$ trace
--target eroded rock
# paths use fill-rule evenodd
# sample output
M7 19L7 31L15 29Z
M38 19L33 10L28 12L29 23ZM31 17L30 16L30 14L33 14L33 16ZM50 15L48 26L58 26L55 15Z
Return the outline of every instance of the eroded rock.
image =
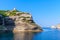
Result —
M38 30L42 31L41 27L39 26L34 22L31 14L22 12L18 12L15 10L11 11L5 12L7 14L4 14L8 16L5 16L1 15L0 18L0 25L6 26L4 27L8 30L14 31L18 31L23 30L21 31L28 30L36 30L34 31Z

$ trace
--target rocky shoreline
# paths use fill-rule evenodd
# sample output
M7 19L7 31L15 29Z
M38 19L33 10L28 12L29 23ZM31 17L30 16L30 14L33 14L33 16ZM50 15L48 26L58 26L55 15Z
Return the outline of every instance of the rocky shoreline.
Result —
M14 30L13 33L24 32L42 32L44 30Z

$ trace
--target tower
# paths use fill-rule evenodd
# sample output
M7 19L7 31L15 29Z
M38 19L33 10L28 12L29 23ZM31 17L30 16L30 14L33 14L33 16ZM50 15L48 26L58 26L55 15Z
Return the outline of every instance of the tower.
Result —
M16 10L16 8L12 9L15 10Z

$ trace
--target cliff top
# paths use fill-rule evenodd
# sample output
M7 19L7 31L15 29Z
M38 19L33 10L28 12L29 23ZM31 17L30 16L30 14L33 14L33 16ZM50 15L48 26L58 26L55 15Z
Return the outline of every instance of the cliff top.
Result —
M0 10L0 14L4 16L4 17L7 16L12 16L24 14L28 14L30 13L23 12L18 10L14 8L13 10Z

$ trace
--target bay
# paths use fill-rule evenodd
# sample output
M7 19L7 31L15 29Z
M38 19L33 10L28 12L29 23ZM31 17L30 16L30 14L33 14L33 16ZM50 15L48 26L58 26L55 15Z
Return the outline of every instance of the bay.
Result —
M37 32L39 33L35 32L34 33L32 32L20 32L16 33L10 32L0 33L0 40L60 40L60 30L56 29L43 29L43 31L41 32Z

